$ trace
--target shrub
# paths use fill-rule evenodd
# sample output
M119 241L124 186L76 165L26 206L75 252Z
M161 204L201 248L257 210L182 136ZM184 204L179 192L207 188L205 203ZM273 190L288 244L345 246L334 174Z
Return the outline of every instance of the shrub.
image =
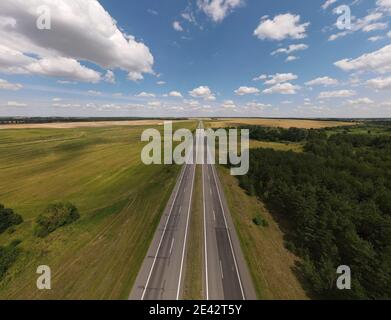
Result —
M23 218L18 214L14 213L13 209L5 208L1 203L0 206L0 234L7 230L8 228L12 226L21 224L23 222Z
M16 260L21 250L16 246L22 241L18 240L14 240L12 243L5 247L1 246L0 247L0 281L3 278L8 270Z
M262 217L259 215L258 215L253 219L253 223L258 226L268 227L266 226L268 226L268 222Z
M63 226L70 224L79 219L80 216L76 206L70 203L62 203L58 202L49 205L46 209L43 214L39 216L36 220L36 226L34 232L36 236L43 238L53 232L57 229Z

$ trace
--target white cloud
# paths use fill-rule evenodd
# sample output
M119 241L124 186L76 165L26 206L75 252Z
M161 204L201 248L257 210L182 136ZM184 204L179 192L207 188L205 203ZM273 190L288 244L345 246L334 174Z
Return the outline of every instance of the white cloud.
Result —
M162 105L160 101L152 101L148 103L148 106L156 108L154 107L160 107Z
M259 81L267 79L267 75L263 74L257 77L253 78L253 81Z
M27 104L14 101L8 101L7 104L7 106L18 107L22 107L27 106Z
M340 82L336 79L331 78L327 76L323 77L320 77L312 80L305 83L305 85L309 86L313 86L320 85L325 86L338 85L339 83Z
M391 38L391 32L390 30L387 34L387 36Z
M387 45L381 49L370 53L365 54L355 59L345 59L335 62L334 64L341 69L345 71L370 71L380 73L385 73L391 71L391 45Z
M352 90L338 90L336 91L325 91L320 93L318 98L320 99L339 98L343 98L350 97L356 95L356 92Z
M55 102L59 102L63 100L60 98L53 98L52 101Z
M323 9L325 10L330 6L337 2L337 0L327 0L322 6Z
M375 42L383 39L385 37L381 36L372 36L374 37L369 37L368 40L372 42Z
M114 73L110 70L108 70L104 78L105 81L109 83L115 84L116 81Z
M77 61L89 61L105 69L121 69L131 74L128 78L140 80L143 73L152 73L154 59L148 47L142 43L135 40L135 38L120 31L113 19L97 0L31 0L27 1L21 0L1 0L0 5L1 16L15 23L0 25L0 37L3 45L23 54L23 58L27 58L26 53L33 54L37 57L35 67L41 72L44 68L44 63L58 62L64 59L72 70L78 73L81 69L88 73L87 79L91 77L93 70L87 68L80 65L76 66ZM37 17L36 10L39 5L47 5L51 10L52 28L49 33L35 28ZM61 74L65 68L57 66L50 66L50 69L59 69ZM53 72L55 77L58 72ZM92 76L96 80L96 74ZM27 61L21 64L26 65ZM51 77L52 72L48 71Z
M376 4L382 9L384 9L386 11L391 11L391 0L377 0Z
M128 75L128 79L132 81L136 81L143 80L144 78L142 74L138 72L129 72Z
M212 92L209 87L205 86L201 86L197 88L196 88L189 92L190 96L191 96L194 98L202 98L205 100L211 101L216 100L216 98L214 94Z
M355 100L348 100L348 103L351 105L363 105L374 104L374 101L369 98L365 97L366 98L359 98Z
M277 74L268 76L271 78L264 83L267 85L273 85L277 84L294 80L298 79L298 76L292 73L277 73Z
M368 86L377 90L391 90L391 76L384 78L379 78L371 79L367 81Z
M102 95L102 92L93 90L88 90L87 93L91 95Z
M221 106L224 108L232 108L230 109L236 108L236 106L234 102L235 101L229 100L227 100L223 102Z
M200 9L215 22L220 22L231 12L236 8L244 4L244 1L240 0L197 0L197 4Z
M254 87L250 87L242 86L241 87L234 91L236 95L242 96L244 95L255 94L259 94L260 92L260 90Z
M258 102L250 102L246 104L248 107L252 108L263 109L267 107L272 107L272 105L270 104L266 104Z
M269 88L264 90L263 93L268 94L272 94L276 93L281 94L294 94L298 93L296 91L300 89L300 87L296 85L294 85L288 82L284 82L286 83L278 83L273 86Z
M9 81L2 79L0 79L0 90L9 90L16 91L21 89L24 87L20 84L7 82Z
M271 55L275 55L280 53L284 53L289 54L294 52L299 51L305 50L309 48L309 46L305 44L294 44L292 45L291 45L286 48L281 48L276 50L271 53Z
M155 94L151 93L144 92L140 92L140 93L136 95L136 97L147 98L151 98L155 97Z
M289 62L294 61L300 59L298 57L294 56L290 55L292 56L288 56L285 61L285 62Z
M350 33L346 31L342 31L342 32L337 33L329 36L328 40L330 41L334 41L338 39L339 38L343 37L349 34Z
M179 21L174 21L172 25L173 25L174 30L178 31L179 32L183 32L184 30Z
M180 92L176 91L171 91L168 95L171 97L175 97L182 98L182 94Z
M160 85L164 85L167 83L164 81L158 81L157 84Z
M281 40L289 38L294 39L301 39L306 37L306 30L310 23L306 23L300 24L300 15L293 15L289 13L275 16L272 21L271 19L261 20L259 25L254 32L254 36L258 37L260 39Z
M379 22L380 23L375 23L367 25L361 29L365 32L370 32L378 30L383 30L387 28L388 26L388 24L387 23L383 23Z

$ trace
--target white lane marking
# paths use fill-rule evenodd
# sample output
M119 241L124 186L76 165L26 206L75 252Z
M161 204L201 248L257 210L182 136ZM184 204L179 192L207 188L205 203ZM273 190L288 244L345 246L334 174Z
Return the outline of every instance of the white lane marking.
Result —
M225 214L224 206L223 205L219 190L219 187L217 183L217 177L216 179L215 169L213 165L212 166L212 171L217 190L221 208L222 208L223 215L227 233L233 258L234 260L235 267L239 283L243 300L245 300L245 296L244 293L241 278L238 269L238 267L235 255L233 248L231 237L228 228L228 226Z
M180 213L182 210L182 206L180 206L179 211Z
M219 260L220 264L221 274L222 279L224 279L224 276L222 264L221 260Z
M179 184L175 194L175 196L170 209L169 215L165 224L163 231L153 262L148 276L147 281L142 294L141 300L144 300L145 294L148 287L151 276L157 259L158 253L160 249L165 233L166 232L168 223L170 219L175 202L177 198L178 193L186 170L186 166L185 166L182 172L182 176L181 176Z
M210 194L212 197L212 190L210 186Z
M213 212L214 221L216 221L216 217L214 209Z
M172 240L172 241L170 249L170 256L171 256L174 243L175 239L174 237Z
M186 247L187 241L188 230L190 214L192 201L192 197L194 184L195 173L196 167L194 164L194 168L192 178L192 184L191 188L189 204L187 217L185 234L184 243L182 253L181 265L180 269L178 285L177 289L177 293L176 300L179 300L180 289L182 280L182 276L184 261Z
M206 221L206 214L205 195L205 181L204 164L202 167L203 188L203 202L204 228L204 236L205 264L205 270L206 290L206 300L209 300L209 296L208 269L208 259L207 244L207 240Z

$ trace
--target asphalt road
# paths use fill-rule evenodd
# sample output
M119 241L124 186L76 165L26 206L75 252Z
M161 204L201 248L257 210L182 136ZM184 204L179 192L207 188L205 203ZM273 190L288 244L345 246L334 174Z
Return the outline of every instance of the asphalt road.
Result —
M202 180L204 215L204 232L202 236L204 240L204 261L203 278L204 298L210 300L234 300L257 299L253 285L229 211L223 191L214 165L206 164L207 153L199 153L194 155L197 159L198 163L202 163ZM192 201L196 164L184 164L175 187L167 205L142 266L137 277L129 299L134 300L177 300L182 298L186 261L186 252ZM203 132L197 132L195 144L207 146ZM198 159L204 157L204 162ZM203 128L202 122L199 127Z
M183 291L183 285L185 272L187 239L188 234L193 190L196 164L185 164L182 169L177 182L158 227L151 245L137 277L135 284L131 293L129 299L134 300L176 300L181 299Z
M210 156L210 152L205 152L205 161L202 167L204 210L204 273L204 284L205 298L209 300L252 300L256 299L256 294L240 245L232 220L225 197L215 166L207 163L207 157ZM207 145L206 138L204 138L205 150L207 150Z

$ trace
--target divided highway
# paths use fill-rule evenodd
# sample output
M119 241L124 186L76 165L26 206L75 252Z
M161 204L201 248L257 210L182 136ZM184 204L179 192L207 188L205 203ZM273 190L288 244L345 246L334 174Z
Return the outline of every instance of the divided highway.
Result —
M206 160L210 157L210 151L203 154L194 155L204 159L202 166L203 212L204 233L199 237L203 237L204 249L203 260L203 284L204 298L208 300L233 300L256 299L256 295L232 220L228 209L223 191L214 165L208 164ZM196 164L184 164L175 187L162 217L155 235L138 275L134 286L129 298L133 300L177 300L182 298L186 259L186 253L193 192ZM202 151L207 150L207 140L202 129L196 135L197 145L205 147ZM202 121L199 128L203 128Z

